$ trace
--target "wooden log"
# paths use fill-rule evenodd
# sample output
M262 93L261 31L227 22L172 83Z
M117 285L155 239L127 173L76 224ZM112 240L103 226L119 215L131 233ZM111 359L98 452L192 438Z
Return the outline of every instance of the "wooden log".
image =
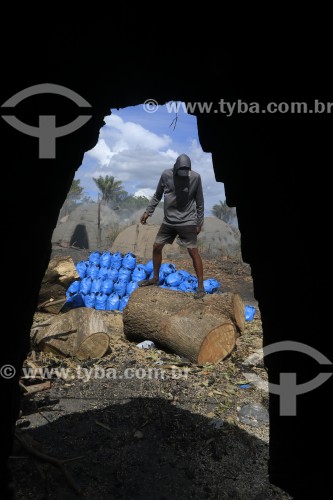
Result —
M58 314L66 301L65 293L69 285L74 281L79 279L79 275L76 269L74 262L70 256L56 256L51 260L43 278L39 294L37 310L39 310L48 312L54 314Z
M51 314L58 314L61 310L65 304L67 299L66 296L65 297L55 300L52 298L38 305L38 306L37 310L40 311L47 312ZM65 292L61 292L63 296L63 294Z
M100 310L99 312L102 317L108 333L110 338L110 340L115 338L124 337L123 316L122 312L116 311Z
M41 383L28 386L24 385L20 380L20 383L19 384L23 391L25 395L31 395L36 393L39 392L50 389L51 387L51 381L48 381Z
M201 300L194 300L192 294L173 291L154 286L138 288L133 292L123 312L124 334L130 340L152 340L159 346L184 357L195 363L216 363L222 360L230 354L236 345L236 328L241 328L235 322L236 316L240 326L242 323L239 312L235 313L235 308L241 307L242 302L240 297L235 298L232 294L219 294L207 295Z
M240 295L237 293L226 292L221 294L207 294L204 298L204 302L206 307L214 308L220 312L223 315L229 318L235 325L238 333L241 334L244 332L245 326L244 303Z
M50 325L39 329L35 337L35 342L38 348L46 352L52 352L58 355L69 357L75 357L80 360L84 360L102 357L106 352L109 346L109 337L102 317L99 312L91 308L77 308L55 317L50 321Z

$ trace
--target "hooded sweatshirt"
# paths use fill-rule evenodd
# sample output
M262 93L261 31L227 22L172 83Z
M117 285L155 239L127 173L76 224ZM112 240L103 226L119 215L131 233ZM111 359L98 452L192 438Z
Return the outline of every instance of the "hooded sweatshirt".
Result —
M155 193L147 207L146 211L150 217L164 194L164 216L163 223L169 225L189 225L202 226L204 221L204 202L201 178L199 174L191 170L191 160L187 155L183 154L177 158L174 168L164 170L161 176ZM188 168L188 176L176 174L179 168L184 172L184 168Z

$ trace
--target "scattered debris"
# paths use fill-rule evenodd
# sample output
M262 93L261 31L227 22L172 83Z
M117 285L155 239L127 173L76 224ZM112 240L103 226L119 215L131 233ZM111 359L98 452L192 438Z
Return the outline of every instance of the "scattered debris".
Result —
M249 404L242 407L238 412L238 416L239 420L243 423L254 427L258 427L265 424L269 424L269 416L268 412L262 405L257 403Z
M243 372L244 377L258 388L258 389L268 392L268 382L258 375L254 373L248 372L250 373Z
M138 344L137 343L137 347L141 349L148 349L155 348L155 346L154 342L150 341L151 340L147 340L142 342Z
M46 390L51 388L51 381L47 381L39 384L29 385L30 386L25 385L20 379L19 384L22 389L24 394L29 395Z
M263 367L263 358L264 356L263 349L261 349L257 351L248 356L242 363L243 365L248 366L257 366L262 365Z
M213 426L214 428L219 429L224 425L224 421L221 419L217 418L212 420L209 422L209 425Z

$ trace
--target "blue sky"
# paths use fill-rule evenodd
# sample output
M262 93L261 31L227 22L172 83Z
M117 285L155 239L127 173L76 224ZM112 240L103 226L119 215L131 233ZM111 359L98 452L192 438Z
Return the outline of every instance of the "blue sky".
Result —
M176 125L172 124L175 115L168 112L166 106L161 106L154 112L145 112L144 105L119 110L113 109L111 115L105 118L105 125L101 130L98 143L94 148L86 153L81 167L77 172L75 179L80 179L85 191L96 201L98 190L92 178L107 175L111 175L122 182L125 190L134 195L144 195L150 198L154 193L162 171L167 168L172 168L178 155L185 152L192 160L192 169L201 175L205 201L205 216L211 215L212 206L225 198L223 183L216 182L211 159L211 154L203 152L199 143L197 129L196 118L180 109Z

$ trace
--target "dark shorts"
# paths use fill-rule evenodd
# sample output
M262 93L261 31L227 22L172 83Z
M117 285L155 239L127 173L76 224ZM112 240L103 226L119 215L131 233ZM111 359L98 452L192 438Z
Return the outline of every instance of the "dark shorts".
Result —
M178 226L170 226L162 223L158 232L156 236L155 243L162 244L172 244L176 237L179 236L180 244L188 248L197 248L197 238L196 227L198 227L194 225Z

